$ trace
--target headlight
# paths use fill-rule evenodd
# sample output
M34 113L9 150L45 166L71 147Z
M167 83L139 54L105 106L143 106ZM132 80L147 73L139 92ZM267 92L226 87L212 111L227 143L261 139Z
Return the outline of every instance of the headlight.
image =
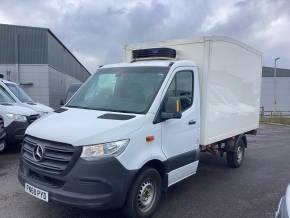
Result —
M26 116L23 116L23 115L8 113L10 114L6 114L6 116L13 120L22 122L26 122L27 120Z
M116 156L123 152L128 144L129 143L129 139L124 139L126 140L123 140L112 142L100 144L85 146L83 148L81 156L83 158L99 157L108 156Z

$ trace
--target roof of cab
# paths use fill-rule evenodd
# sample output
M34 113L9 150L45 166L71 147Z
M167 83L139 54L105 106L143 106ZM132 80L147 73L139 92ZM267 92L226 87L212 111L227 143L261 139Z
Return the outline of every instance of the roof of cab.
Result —
M122 63L110 64L102 66L101 68L106 68L125 67L139 67L146 66L159 67L157 66L163 67L167 67L171 66L171 65L176 67L181 66L195 66L197 65L193 62L189 60L176 60L172 59L174 60L151 60L137 61L129 63L123 62Z

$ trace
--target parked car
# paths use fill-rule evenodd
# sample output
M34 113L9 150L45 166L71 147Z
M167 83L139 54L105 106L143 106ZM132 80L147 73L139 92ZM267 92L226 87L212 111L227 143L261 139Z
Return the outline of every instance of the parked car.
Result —
M6 91L6 93L12 97L17 104L30 108L36 111L41 116L45 114L49 113L53 111L53 109L45 105L35 102L18 84L13 82L1 79L0 82L0 87L2 87L2 89Z
M83 84L79 83L73 83L75 84L71 84L67 90L66 94L65 103L67 103L70 99L81 86Z
M106 209L123 208L127 218L140 217L150 217L157 208L162 193L171 186L198 172L199 152L226 153L228 166L236 169L242 165L247 145L246 134L255 134L259 124L260 95L262 62L260 53L243 43L223 37L206 37L193 40L175 40L166 42L128 45L125 49L124 59L128 62L102 66L78 91L63 107L29 126L23 144L18 177L26 192L33 196L46 202L54 201L81 208Z
M282 197L279 203L278 209L276 213L276 218L290 218L290 185L288 185L288 187L286 191L286 195Z
M5 143L0 146L3 151L7 145L15 145L23 140L25 131L29 124L33 123L38 117L39 119L39 114L35 111L29 108L17 103L7 92L4 88L0 86L0 115L3 121L3 126L4 126L6 136L5 137ZM0 144L2 135L0 130ZM2 121L0 121L0 127L2 126Z

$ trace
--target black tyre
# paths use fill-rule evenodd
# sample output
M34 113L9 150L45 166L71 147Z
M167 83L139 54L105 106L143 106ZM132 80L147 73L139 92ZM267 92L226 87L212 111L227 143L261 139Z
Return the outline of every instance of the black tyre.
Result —
M229 167L234 168L239 168L242 164L244 159L245 151L245 146L243 141L241 139L240 142L238 142L237 148L232 152L233 151L228 151L227 154L227 163Z
M159 203L161 195L161 177L158 171L152 168L144 168L135 180L132 185L129 191L124 209L124 214L126 218L144 218L151 217Z

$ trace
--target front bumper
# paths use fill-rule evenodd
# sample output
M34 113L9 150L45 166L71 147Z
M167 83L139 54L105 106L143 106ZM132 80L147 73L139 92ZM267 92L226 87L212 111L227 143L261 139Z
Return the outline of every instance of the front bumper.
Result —
M137 171L130 171L124 168L116 158L111 157L92 161L87 161L80 158L78 160L70 171L66 175L60 176L54 176L32 169L22 160L20 162L20 166L18 176L19 181L23 186L26 182L49 193L49 201L53 201L62 203L79 208L96 209L110 209L119 208L124 205L129 187Z
M30 123L26 122L13 121L9 126L5 128L6 133L6 137L5 139L8 144L15 144L22 141L24 138L25 131L29 125L29 124Z

